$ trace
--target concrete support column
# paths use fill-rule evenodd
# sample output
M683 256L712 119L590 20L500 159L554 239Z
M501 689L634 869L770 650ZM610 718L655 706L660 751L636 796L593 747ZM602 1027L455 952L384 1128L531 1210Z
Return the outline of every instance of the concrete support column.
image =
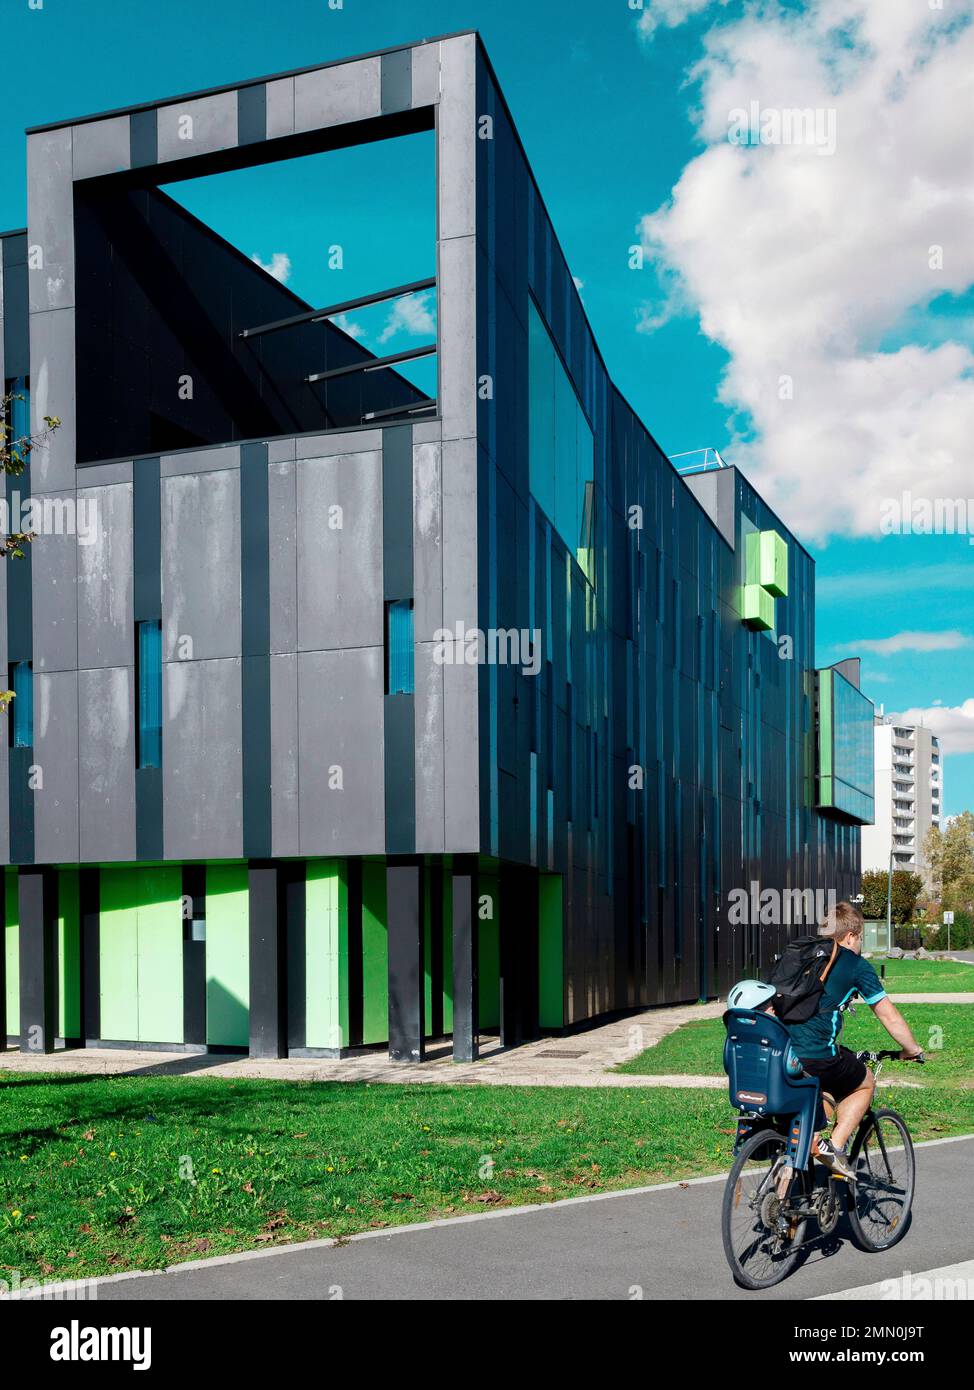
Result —
M475 1061L479 1054L479 992L477 886L477 860L475 856L454 856L452 878L453 988L453 1060L460 1062Z
M279 1058L287 1055L286 1009L286 955L284 949L284 915L278 867L271 863L253 860L248 867L250 971L250 1056L257 1058Z
M21 1051L49 1053L54 1051L58 1009L57 965L58 887L57 872L51 867L32 866L19 869L20 1015Z
M424 1061L424 866L421 858L392 857L387 860L388 1003L389 1058L394 1061L415 1063Z

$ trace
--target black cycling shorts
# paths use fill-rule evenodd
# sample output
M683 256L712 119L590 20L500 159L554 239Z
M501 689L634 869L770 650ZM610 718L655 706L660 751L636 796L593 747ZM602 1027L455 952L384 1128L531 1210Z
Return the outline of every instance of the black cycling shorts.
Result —
M867 1068L864 1062L860 1061L852 1051L842 1046L833 1058L800 1058L805 1073L818 1078L821 1090L828 1093L838 1102L844 1099L862 1086L867 1074Z

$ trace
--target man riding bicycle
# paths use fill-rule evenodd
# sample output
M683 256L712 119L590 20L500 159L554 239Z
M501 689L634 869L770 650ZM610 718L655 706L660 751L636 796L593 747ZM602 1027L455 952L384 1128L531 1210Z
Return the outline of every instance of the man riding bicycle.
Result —
M889 998L870 963L861 959L863 939L863 917L851 903L841 901L829 912L817 931L820 936L834 941L838 948L815 1013L805 1022L787 1025L792 1044L805 1072L819 1079L821 1091L830 1094L838 1105L830 1141L820 1136L828 1118L820 1099L812 1154L833 1172L848 1179L854 1176L845 1146L870 1107L876 1081L870 1069L848 1049L838 1044L845 1009L856 994L860 994L901 1050L902 1060L914 1060L923 1054L906 1021Z

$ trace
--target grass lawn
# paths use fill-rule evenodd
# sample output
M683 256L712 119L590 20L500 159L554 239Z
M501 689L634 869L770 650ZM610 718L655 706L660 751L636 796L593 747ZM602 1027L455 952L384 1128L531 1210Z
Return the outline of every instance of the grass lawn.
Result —
M974 964L965 964L960 962L921 960L887 960L885 983L888 992L892 995L899 993L933 993L974 992ZM874 956L870 961L878 975L881 970L882 960Z
M892 1077L920 1084L926 1089L969 1090L974 1097L974 1009L963 1004L904 1005L902 1011L919 1043L925 1048L928 1060L922 1068L911 1064L885 1063L881 1081ZM614 1069L619 1073L652 1075L675 1074L722 1075L722 1054L725 1030L720 1018L687 1023L638 1056ZM847 1014L841 1038L844 1045L854 1050L879 1050L893 1045L886 1032L867 1006L860 1003L854 1016Z
M725 1093L613 1088L533 1088L214 1080L21 1074L0 1082L0 1277L80 1278L234 1251L476 1211L495 1205L525 1204L723 1170L729 1165L733 1123Z

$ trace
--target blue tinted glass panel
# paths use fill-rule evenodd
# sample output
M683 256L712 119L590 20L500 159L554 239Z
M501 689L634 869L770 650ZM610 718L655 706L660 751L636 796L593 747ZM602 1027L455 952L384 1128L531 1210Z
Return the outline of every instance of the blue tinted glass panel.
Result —
M156 620L140 622L138 626L138 656L139 678L138 703L138 766L161 768L162 678L161 643L161 623Z
M595 466L594 438L573 385L540 314L531 301L529 334L530 488L536 502L592 582L595 571L594 553L597 519L597 507L594 484Z
M861 821L872 822L874 817L874 711L872 703L838 672L833 671L834 764L833 803L835 809Z
M396 601L389 604L388 616L389 670L389 694L412 694L415 688L414 675L413 610L411 601Z
M13 664L11 668L11 688L15 696L12 713L13 723L13 746L20 748L33 747L33 691L31 663L25 661Z
M29 388L24 378L16 378L7 383L7 393L13 397L10 404L10 417L11 439L14 444L14 454L19 457L22 451L17 447L16 442L27 437L30 431L30 397Z

